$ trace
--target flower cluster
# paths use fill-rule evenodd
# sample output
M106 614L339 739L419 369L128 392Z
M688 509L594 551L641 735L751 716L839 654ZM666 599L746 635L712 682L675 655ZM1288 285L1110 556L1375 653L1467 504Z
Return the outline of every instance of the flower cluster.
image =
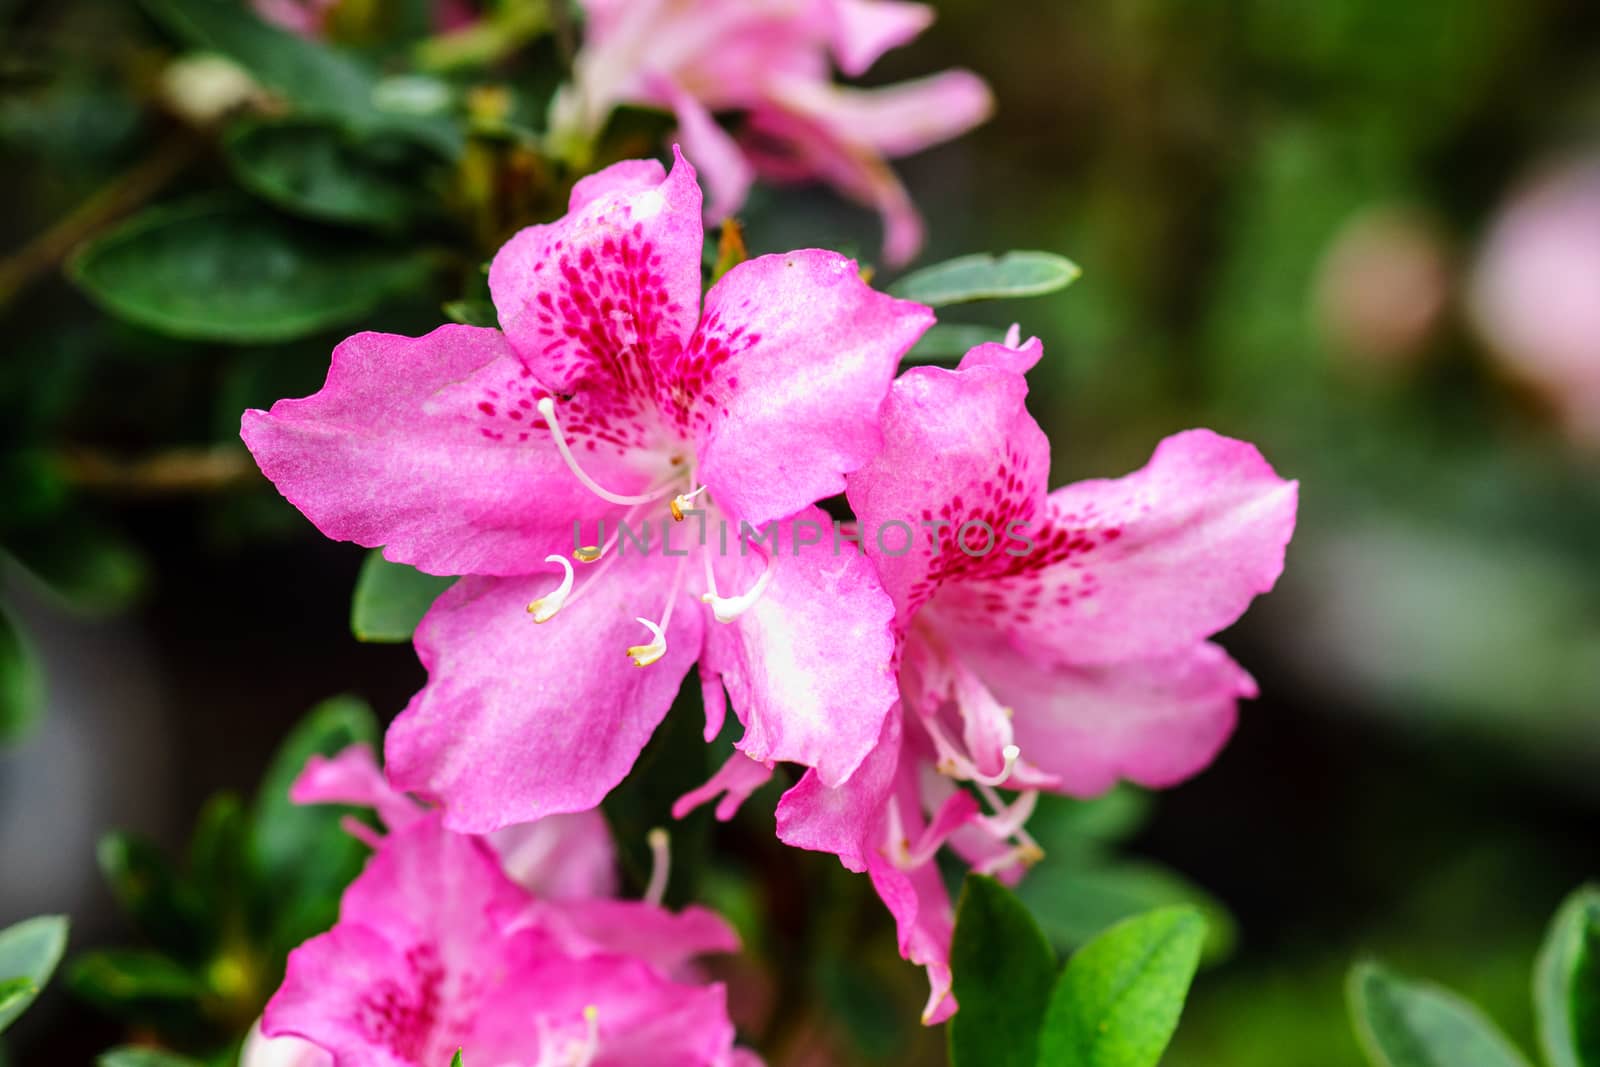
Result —
M338 346L322 391L245 414L242 436L269 479L328 536L382 548L389 559L459 579L421 620L414 641L429 680L387 733L387 781L437 807L426 812L382 787L374 764L354 757L309 771L304 796L375 804L392 830L346 898L340 926L299 950L263 1031L304 1037L348 1063L439 1063L457 1043L497 1063L641 1063L721 1064L735 1055L719 992L683 978L688 956L727 946L719 927L608 900L592 883L575 905L519 885L504 834L540 833L592 809L624 778L694 666L714 739L730 709L744 729L733 758L676 812L717 797L723 819L785 763L801 772L776 807L778 837L867 873L897 922L902 955L929 970L928 1023L949 1017L951 906L934 857L945 844L977 870L1014 878L1042 855L1024 825L1041 790L1087 797L1123 779L1159 788L1199 771L1223 745L1252 680L1210 640L1277 579L1294 522L1296 492L1249 445L1200 430L1171 436L1136 474L1048 491L1049 442L1025 409L1026 373L1043 355L1038 340L979 345L954 368L896 369L934 317L929 309L873 290L848 258L816 249L762 257L734 266L701 297L702 196L693 168L678 154L670 173L653 161L621 162L578 183L565 218L521 231L495 256L488 278L502 330L447 325L422 338L362 333ZM831 526L816 504L843 492L856 521L848 542L800 536L801 525ZM597 867L585 832L541 851L547 866ZM619 531L657 519L667 535L648 552L622 550ZM893 523L915 532L909 549L874 535ZM1010 551L988 550L997 531L1024 531ZM614 532L573 549L573 528ZM629 1058L647 1017L652 1053ZM892 5L836 5L859 14Z

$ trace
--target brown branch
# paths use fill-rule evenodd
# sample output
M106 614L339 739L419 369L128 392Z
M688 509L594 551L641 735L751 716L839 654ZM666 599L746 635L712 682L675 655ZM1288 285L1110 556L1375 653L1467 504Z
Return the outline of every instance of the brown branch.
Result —
M57 457L58 470L69 483L81 489L125 496L165 496L213 492L255 482L261 475L247 452L234 444L202 447L177 447L142 457L129 459L86 448L70 449Z

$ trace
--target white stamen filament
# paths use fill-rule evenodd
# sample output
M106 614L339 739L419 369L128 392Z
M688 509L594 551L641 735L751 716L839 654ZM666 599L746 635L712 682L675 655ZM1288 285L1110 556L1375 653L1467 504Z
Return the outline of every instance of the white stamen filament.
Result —
M764 570L749 591L736 597L722 597L717 594L708 576L708 585L713 587L701 597L702 601L710 606L717 621L725 624L733 621L749 610L759 601L771 582L776 568L775 555L753 545L764 561ZM710 574L709 556L707 552L708 560L707 567Z
M538 400L537 409L549 427L553 441L566 464L580 483L601 499L623 506L646 503L660 499L672 491L673 482L643 494L633 495L618 494L599 485L578 464L567 443L556 414L554 400L548 396Z
M1045 852L1035 843L1025 842L974 865L973 872L982 875L991 875L1018 863L1024 866L1032 866L1044 858Z
M685 518L684 514L695 497L705 492L708 486L702 485L689 493L676 495L669 503L669 509L675 521L681 522Z
M654 907L662 906L668 884L671 866L670 837L667 831L659 827L651 830L647 835L647 841L651 851L652 863L650 878L643 897L643 902Z
M652 632L652 640L646 644L627 647L626 653L637 667L646 667L660 660L667 651L666 629L669 625L681 588L688 555L686 552L677 566L674 579L659 624L638 616L635 620Z
M561 582L554 591L532 601L527 607L528 612L532 614L536 623L544 623L553 618L566 603L574 584L574 570L572 565L564 555L553 554L546 557L546 562L558 564L563 568L564 573Z

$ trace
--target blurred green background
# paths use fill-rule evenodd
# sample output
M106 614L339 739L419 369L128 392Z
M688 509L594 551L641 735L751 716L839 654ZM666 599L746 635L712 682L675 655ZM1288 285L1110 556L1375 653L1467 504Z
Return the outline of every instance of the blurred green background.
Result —
M1262 686L1215 766L1118 828L1118 861L1160 860L1233 914L1234 941L1200 977L1167 1063L1175 1067L1353 1067L1361 1061L1342 1005L1345 968L1367 952L1471 994L1526 1048L1532 1046L1527 976L1541 928L1563 895L1600 866L1600 450L1582 415L1600 410L1600 335L1583 305L1504 278L1559 276L1600 299L1600 6L1580 0L1321 0L1108 0L1016 6L955 0L919 42L880 61L871 83L965 65L990 80L999 112L973 135L897 164L930 224L924 263L968 252L1040 247L1072 256L1085 276L1064 294L949 316L1040 335L1046 345L1030 404L1055 441L1055 482L1132 470L1165 434L1196 424L1255 441L1281 473L1301 480L1302 514L1283 583L1223 640ZM104 313L62 275L70 249L136 209L240 184L230 133L175 117L162 82L179 43L137 7L112 0L0 0L0 318L0 543L5 550L3 659L28 646L48 691L46 714L0 754L0 923L42 910L72 912L75 950L132 938L94 872L94 837L117 825L179 849L208 794L252 789L289 725L324 696L351 690L391 717L422 679L408 647L359 645L345 623L361 550L326 542L257 477L236 441L239 411L317 388L332 344L358 327L418 333L443 320L443 302L476 298L476 265L514 225L559 211L559 186L516 150L516 123L535 123L561 68L558 43L546 37L490 69L449 74L482 120L454 161L397 154L384 164L388 195L423 199L402 233L343 217L306 239L340 261L320 283L358 303L355 313L291 340L177 341ZM894 957L892 932L862 880L774 845L768 793L716 837L725 859L684 888L769 931L733 977L753 1028L780 1041L782 1063L939 1062L942 1038L914 1028L922 978ZM743 216L752 252L818 244L873 258L876 220L823 190L758 190ZM125 1031L58 987L13 1032L15 1062L83 1062ZM661 122L629 115L612 132L616 153L658 151ZM1553 216L1524 250L1501 223L1528 202ZM212 266L252 283L248 246L221 241ZM416 269L373 284L377 265L426 246ZM1096 865L1068 845L1055 856L1059 872ZM1085 899L1047 881L1029 903ZM1508 267L1485 266L1502 231Z

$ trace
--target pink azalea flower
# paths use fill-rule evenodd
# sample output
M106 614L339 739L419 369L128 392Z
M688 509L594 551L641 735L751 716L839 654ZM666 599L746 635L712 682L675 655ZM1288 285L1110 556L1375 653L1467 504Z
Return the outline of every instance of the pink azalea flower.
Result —
M444 805L449 828L477 832L595 806L626 774L696 660L708 689L708 738L720 728L724 685L746 731L738 747L756 761L788 760L814 767L829 785L845 781L873 746L894 698L892 608L866 558L834 550L829 522L811 503L832 494L882 446L877 414L900 359L933 319L930 310L871 290L848 258L816 249L753 259L729 271L700 301L701 199L692 168L680 157L669 176L655 161L622 162L578 183L566 218L519 232L495 257L488 279L504 331L447 325L422 338L362 333L340 344L321 392L244 414L242 436L268 478L328 536L374 546L429 573L467 575L440 598L419 625L414 643L431 679L387 734L387 771L397 786ZM654 546L642 551L634 537L647 526Z
M1197 429L1164 440L1146 468L1120 479L1083 482L1048 492L1048 440L1025 409L1025 373L1043 353L1037 339L1018 347L1014 332L1008 343L975 347L955 371L924 366L901 375L883 409L885 448L873 462L849 477L847 494L869 553L896 605L902 704L886 722L879 746L847 783L834 788L809 772L778 803L778 836L792 845L835 853L851 870L866 871L897 921L902 955L928 968L932 990L923 1020L937 1023L956 1009L949 992L950 902L932 858L945 842L977 869L1013 880L1043 855L1024 827L1040 790L1089 797L1124 779L1149 787L1170 786L1207 765L1233 730L1237 699L1256 693L1251 678L1207 638L1236 620L1255 596L1273 587L1296 516L1297 485L1278 478L1252 446ZM1008 802L997 789L1018 790Z
M829 59L849 76L861 75L885 52L912 40L933 20L927 5L886 0L587 0L586 40L576 64L574 83L555 99L551 123L557 138L587 144L600 131L614 107L624 102L673 111L687 155L706 173L711 195L707 218L714 222L739 209L756 175L775 180L819 179L879 212L885 223L884 259L897 267L912 258L921 246L921 219L887 161L953 138L987 119L993 98L980 78L960 69L879 90L845 90L832 85ZM712 112L743 111L750 116L750 137L742 144L717 124Z
M315 38L323 36L326 31L328 18L342 0L251 0L256 13L262 20L301 36ZM475 21L479 15L476 5L469 0L435 0L433 15L433 23L438 31L444 32L461 28Z
M351 803L373 807L390 832L381 837L360 823L351 827L376 848L368 867L346 892L338 925L292 952L285 980L247 1044L243 1067L422 1066L446 1062L459 1046L467 1062L535 1067L674 1064L728 1067L760 1063L750 1053L734 1049L721 985L702 983L692 961L702 954L736 950L737 938L720 918L698 907L674 914L652 902L609 899L616 879L611 839L598 813L555 817L484 838L445 831L437 814L388 786L366 746L353 746L330 760L315 756L290 791L298 803Z

